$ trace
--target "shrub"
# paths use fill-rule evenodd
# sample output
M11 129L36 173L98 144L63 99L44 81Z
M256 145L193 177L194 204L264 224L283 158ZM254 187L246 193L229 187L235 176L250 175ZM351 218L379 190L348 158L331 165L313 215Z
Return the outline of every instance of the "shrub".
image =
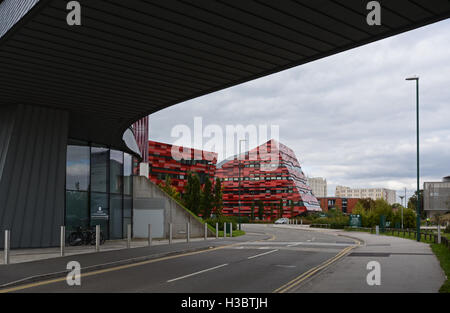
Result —
M232 223L232 227L234 231L235 229L236 231L238 222L236 221L237 217L231 216L219 216L221 217L209 218L211 219L206 219L206 222L215 229L216 225L217 222L219 230L223 231L224 229L224 223Z

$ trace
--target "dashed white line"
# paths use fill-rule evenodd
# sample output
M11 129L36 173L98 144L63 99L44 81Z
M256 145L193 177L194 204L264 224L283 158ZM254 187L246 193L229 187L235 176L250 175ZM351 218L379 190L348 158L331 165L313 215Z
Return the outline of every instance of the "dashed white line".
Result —
M168 283L171 282L179 280L193 276L206 272L220 268L229 265L227 264L224 264L217 266L207 269L203 270L193 273L187 275L172 279L167 281Z
M276 250L272 250L267 252L252 256L248 257L248 259L252 259L257 257L269 254L280 250L277 249Z

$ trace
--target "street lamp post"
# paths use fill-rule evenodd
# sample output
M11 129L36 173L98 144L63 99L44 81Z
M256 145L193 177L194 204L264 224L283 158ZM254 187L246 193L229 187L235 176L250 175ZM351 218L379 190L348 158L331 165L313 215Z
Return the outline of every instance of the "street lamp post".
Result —
M404 196L399 196L401 200L401 226L402 230L404 228L403 225L403 200Z
M416 219L417 237L417 241L420 241L420 189L420 185L419 178L420 180L419 171L419 77L415 76L417 77L412 77L406 78L406 80L411 81L415 81L416 83L416 128L417 150L417 200L416 211L417 215Z
M242 139L240 140L239 141L239 153L238 166L239 174L238 191L239 195L238 204L239 205L238 210L239 228L240 231L241 229L241 142L245 142L248 140Z

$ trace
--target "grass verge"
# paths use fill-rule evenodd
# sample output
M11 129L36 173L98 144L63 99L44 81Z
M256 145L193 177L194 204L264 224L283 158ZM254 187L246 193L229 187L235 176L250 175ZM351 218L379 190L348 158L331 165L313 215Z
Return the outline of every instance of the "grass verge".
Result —
M437 257L444 272L447 278L447 279L441 287L440 286L439 292L442 293L450 293L450 249L441 244L431 244L432 251L434 252Z
M232 235L232 237L236 237L240 236L245 235L245 231L241 230L233 230ZM219 237L223 237L224 232L223 231L219 231L218 234ZM229 235L227 232L227 237L229 237Z

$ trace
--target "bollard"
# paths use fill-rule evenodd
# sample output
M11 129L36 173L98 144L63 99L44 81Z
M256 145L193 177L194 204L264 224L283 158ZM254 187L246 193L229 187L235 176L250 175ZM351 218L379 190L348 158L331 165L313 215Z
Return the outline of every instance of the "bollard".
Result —
M226 222L224 222L224 234L223 235L225 239L226 237Z
M61 226L60 233L60 256L64 256L65 254L65 226Z
M219 235L218 234L218 223L216 223L216 238L217 240Z
M96 230L95 228L96 234L96 238L95 236L96 242L96 250L97 252L100 251L100 225L96 225Z
M439 223L437 227L438 233L438 239L437 237L438 244L441 244L441 233L440 226Z
M379 225L376 225L376 235L379 235Z
M10 230L5 230L4 247L4 264L9 264L10 262Z
M151 228L151 224L148 224L148 246L151 246L152 244Z
M186 238L188 244L190 240L190 224L188 221L186 224Z
M172 244L172 234L173 228L172 223L169 223L169 244Z
M207 223L205 223L204 226L204 239L207 240Z
M127 227L127 248L131 248L131 224L128 224Z
M302 218L301 220L301 225L303 225Z

